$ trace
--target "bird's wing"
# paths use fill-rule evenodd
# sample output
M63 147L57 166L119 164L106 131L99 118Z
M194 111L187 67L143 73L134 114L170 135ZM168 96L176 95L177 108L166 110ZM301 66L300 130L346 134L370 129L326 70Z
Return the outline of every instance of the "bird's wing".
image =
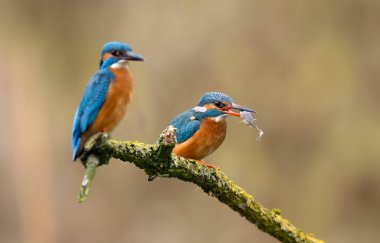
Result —
M100 70L91 78L85 90L81 101L78 107L74 116L73 124L72 129L72 147L74 151L74 157L75 157L80 144L80 137L94 121L100 109L106 98L107 93L111 79L111 76L104 71Z
M182 113L176 117L171 121L171 125L177 128L176 136L178 144L184 142L192 136L200 127L200 121L196 119L195 120L194 113L191 109Z

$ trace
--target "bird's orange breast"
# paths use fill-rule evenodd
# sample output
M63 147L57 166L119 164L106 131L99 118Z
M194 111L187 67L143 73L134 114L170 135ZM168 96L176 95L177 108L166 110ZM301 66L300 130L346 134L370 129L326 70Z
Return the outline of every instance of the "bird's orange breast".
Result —
M96 117L94 121L84 134L83 133L81 141L86 141L89 137L99 132L111 132L120 121L123 117L126 111L126 106L131 100L132 96L133 84L133 80L130 72L127 66L126 68L112 69L110 67L110 71L115 75L115 79L111 81L107 95L105 100Z
M207 118L202 120L199 130L195 132L193 136L184 142L176 145L173 151L176 155L187 158L198 160L200 160L212 153L222 144L226 136L227 124L225 120L217 122L211 118Z

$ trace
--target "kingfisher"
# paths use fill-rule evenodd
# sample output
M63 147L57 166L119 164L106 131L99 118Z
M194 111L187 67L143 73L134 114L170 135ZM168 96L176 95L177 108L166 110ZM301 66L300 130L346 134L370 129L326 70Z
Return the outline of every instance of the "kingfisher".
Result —
M145 61L142 56L132 51L132 49L128 44L117 42L108 42L103 47L101 51L101 57L98 71L90 79L85 89L79 105L76 110L73 121L72 130L72 139L71 144L73 151L73 158L74 162L81 154L85 143L91 136L99 132L111 132L120 121L124 115L126 110L126 106L130 103L133 89L133 79L128 66L129 61Z
M235 104L232 98L225 94L218 92L210 92L203 94L198 103L195 107L184 112L175 117L171 122L172 126L177 129L176 133L177 143L173 149L173 153L179 156L186 158L193 159L202 164L212 168L216 166L203 163L202 159L215 151L222 143L226 137L227 125L226 119L229 116L241 117L240 111L241 112L257 113L254 110L246 107Z

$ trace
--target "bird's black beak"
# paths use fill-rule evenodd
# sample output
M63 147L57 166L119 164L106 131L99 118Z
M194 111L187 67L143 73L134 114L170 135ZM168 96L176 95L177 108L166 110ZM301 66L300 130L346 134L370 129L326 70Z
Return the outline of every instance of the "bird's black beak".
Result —
M240 112L242 111L244 111L256 113L256 111L252 109L232 103L232 105L222 110L225 114L232 116L240 117ZM232 110L238 110L239 112L236 112Z
M126 55L121 56L121 60L122 59L130 61L144 61L144 57L138 54L131 51L128 51L124 54Z
M232 109L238 110L240 111L244 111L256 113L256 111L252 109L242 106L238 105L234 103L232 103Z

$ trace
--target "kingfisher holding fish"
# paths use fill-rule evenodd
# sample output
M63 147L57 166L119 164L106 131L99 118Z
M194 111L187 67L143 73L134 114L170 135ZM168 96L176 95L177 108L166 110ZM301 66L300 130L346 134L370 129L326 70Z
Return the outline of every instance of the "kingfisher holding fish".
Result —
M208 167L214 167L216 166L206 164L201 160L215 151L223 142L226 135L227 127L226 118L229 116L233 116L242 118L243 122L250 126L257 128L259 131L259 136L261 137L261 132L257 127L251 114L257 112L255 110L242 106L236 104L230 96L219 92L209 92L204 94L203 94L198 103L197 106L182 113L177 116L171 121L171 125L178 130L176 131L177 143L173 150L176 155L187 158L196 160L200 163L205 165Z
M76 160L81 154L85 143L91 136L99 132L111 132L120 121L124 115L126 110L126 106L130 103L133 86L133 81L129 67L129 61L142 61L145 59L138 54L133 52L130 46L126 44L118 42L109 42L104 45L101 52L100 66L98 71L92 77L86 87L80 103L74 115L72 130L72 140L71 144L73 151L73 160Z

